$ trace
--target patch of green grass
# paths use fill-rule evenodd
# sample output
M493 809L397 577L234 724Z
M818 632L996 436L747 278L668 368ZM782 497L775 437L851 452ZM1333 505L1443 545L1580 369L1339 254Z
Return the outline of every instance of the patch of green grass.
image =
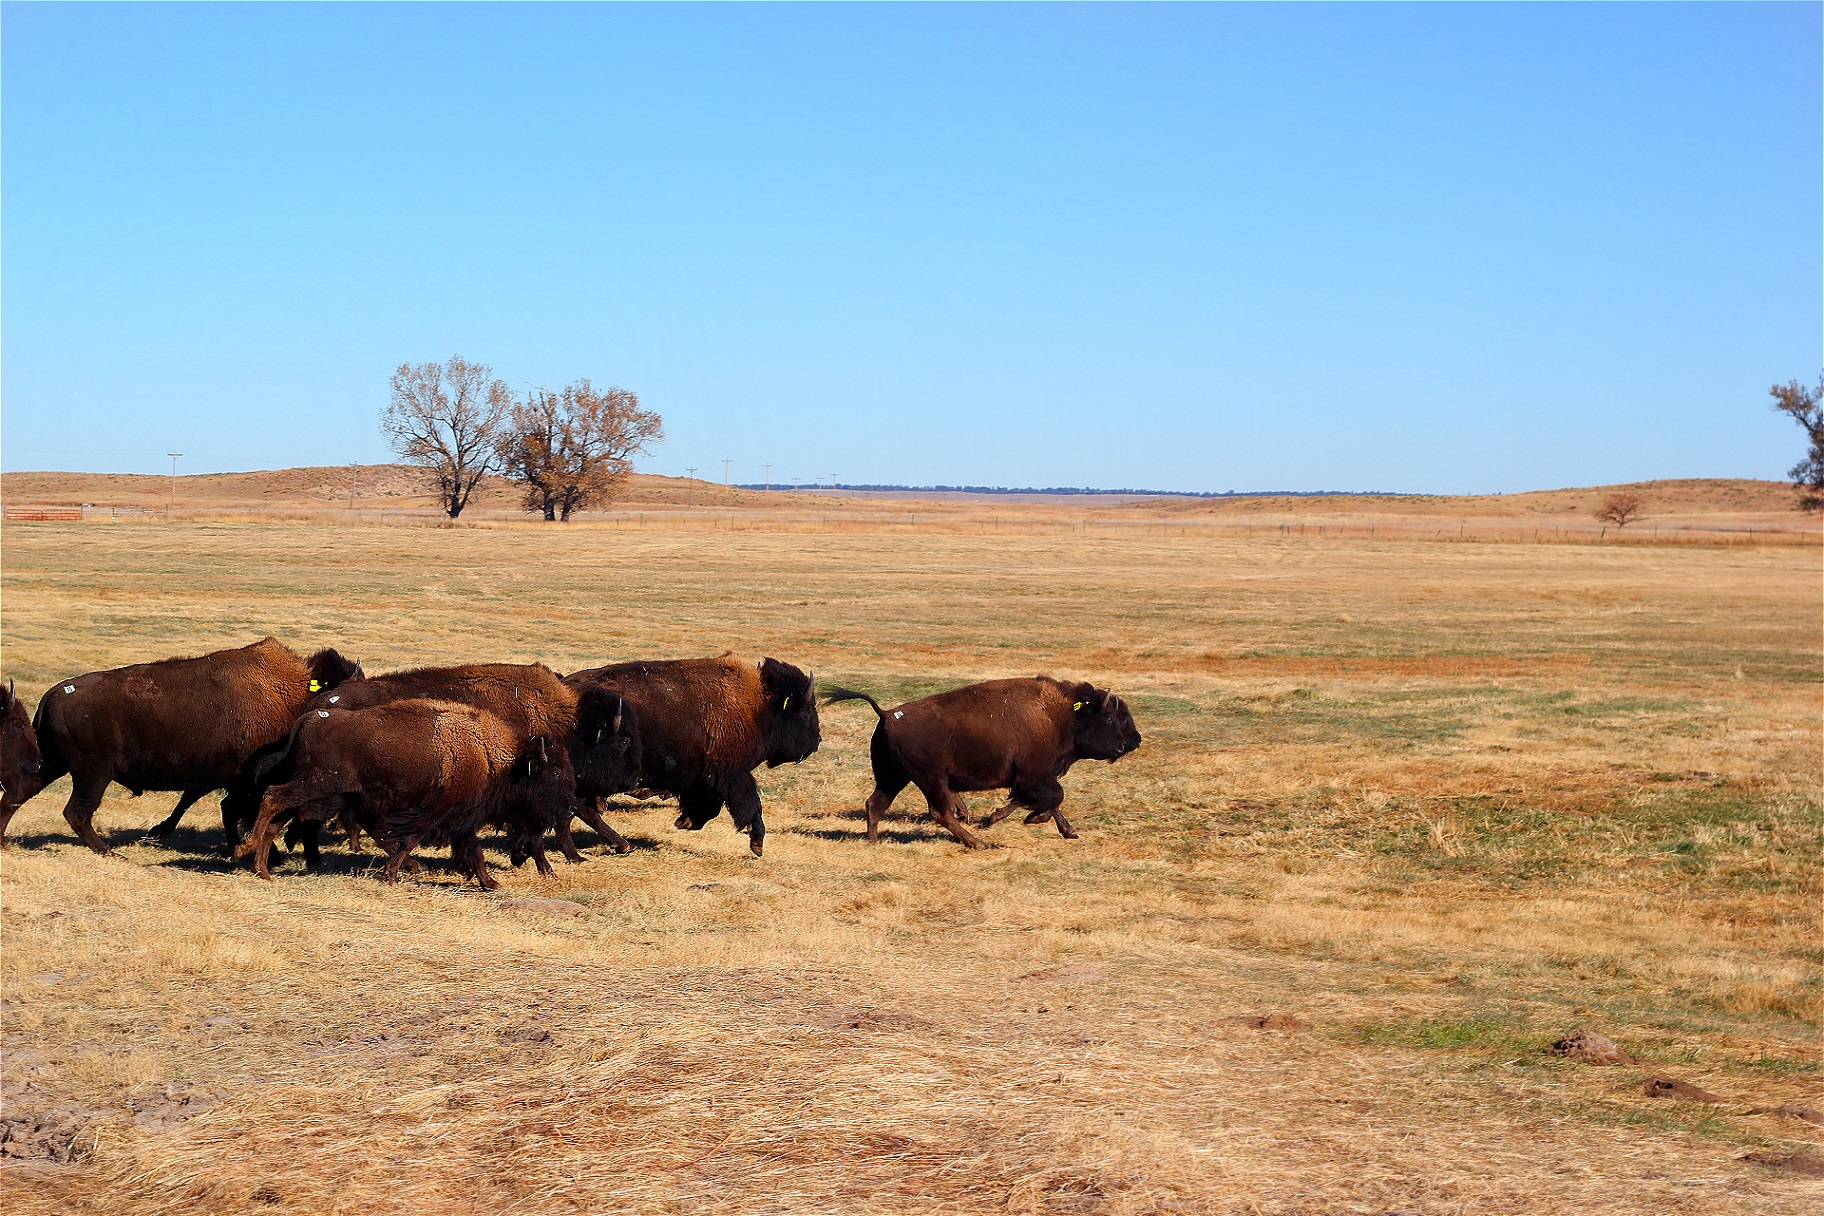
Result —
M1356 1028L1356 1036L1363 1044L1415 1049L1515 1053L1536 1052L1540 1046L1537 1035L1525 1033L1520 1022L1510 1016L1487 1015L1465 1018L1408 1019L1366 1023Z

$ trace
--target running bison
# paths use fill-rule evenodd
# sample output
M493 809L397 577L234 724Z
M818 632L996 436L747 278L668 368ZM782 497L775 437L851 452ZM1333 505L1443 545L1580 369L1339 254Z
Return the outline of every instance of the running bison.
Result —
M35 731L23 704L17 697L13 683L9 680L5 688L0 690L0 846L4 846L5 830L18 807L41 788L40 773L41 759Z
M246 647L95 672L60 681L41 697L34 723L41 755L40 787L69 772L74 788L63 815L90 849L105 855L111 851L91 822L110 782L118 782L136 796L150 790L183 792L175 811L153 833L169 832L189 806L213 790L226 787L253 751L285 736L312 695L361 676L360 665L327 648L303 658L270 636ZM232 816L224 807L224 828L233 833Z
M982 848L986 845L963 824L966 809L959 793L1009 788L1008 803L982 820L984 828L998 822L1018 807L1027 808L1026 824L1052 820L1064 838L1078 837L1061 811L1064 792L1059 780L1078 759L1114 761L1139 747L1142 740L1125 701L1087 683L1068 683L1040 676L977 683L885 710L868 694L831 686L824 702L865 700L880 717L870 747L875 788L866 804L869 843L877 843L879 821L903 787L914 783L926 798L931 815L967 848Z
M576 810L614 850L623 854L633 847L592 810L593 799L631 789L638 781L641 764L639 717L616 693L590 699L600 720L591 719L591 731L608 724L601 739L584 738L581 705L589 686L569 683L541 664L480 663L389 672L317 696L306 714L338 709L363 709L401 700L430 699L467 705L493 715L515 730L522 741L542 735L576 757L605 746L615 752L612 765L605 756L577 767ZM265 789L292 778L283 754L288 746L283 740L251 759L230 794L242 822L252 822ZM531 855L542 873L551 873L541 833L516 837L511 855L515 866ZM567 860L581 862L570 828L571 811L564 812L550 825ZM313 823L300 824L307 865L315 869L318 837Z
M639 714L644 752L642 786L679 797L681 808L675 827L698 831L727 805L736 829L748 833L752 854L762 856L765 832L760 795L752 771L763 763L769 767L801 761L817 751L822 739L811 674L769 657L752 667L728 654L715 658L627 662L575 672L565 678L572 683L598 683L622 693Z
M265 791L256 821L236 855L252 855L257 874L269 878L268 851L281 823L294 819L316 824L332 819L367 830L388 854L385 880L396 882L398 869L416 846L449 844L453 861L490 891L497 886L484 860L477 832L488 823L540 838L570 806L581 777L563 744L539 733L526 738L519 726L470 705L430 699L404 699L357 709L310 710L293 729L283 761L290 778ZM588 779L612 784L625 779L625 752L613 745L612 723L621 711L618 696L593 688L578 699L578 733L586 740L581 767L591 770Z

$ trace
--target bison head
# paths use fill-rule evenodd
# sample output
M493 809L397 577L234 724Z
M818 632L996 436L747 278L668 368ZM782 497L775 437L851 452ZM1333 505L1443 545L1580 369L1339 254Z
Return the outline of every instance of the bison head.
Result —
M765 657L759 667L764 699L760 714L763 754L768 767L799 762L817 751L821 741L820 722L815 702L812 675L792 665Z
M639 784L642 759L639 731L634 708L617 693L603 686L590 684L584 687L579 695L577 713L576 794L585 798L602 797L632 789Z
M1086 683L1077 685L1071 696L1074 733L1074 753L1077 758L1113 761L1138 748L1141 738L1125 700Z
M310 673L310 692L314 694L333 688L347 681L366 678L359 662L346 658L333 648L326 648L311 655L307 662Z
M524 743L510 770L507 798L516 818L526 824L549 825L568 813L575 796L577 777L568 751L562 744L542 735L534 735Z
M16 695L13 683L9 680L4 688L0 688L0 802L8 806L16 806L37 791L41 757L36 735L23 703Z

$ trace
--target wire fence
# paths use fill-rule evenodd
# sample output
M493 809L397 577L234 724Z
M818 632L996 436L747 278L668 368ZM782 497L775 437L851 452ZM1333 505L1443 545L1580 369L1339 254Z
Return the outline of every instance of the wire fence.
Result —
M167 508L51 505L7 505L4 516L7 523L218 523L251 522L336 526L612 531L1034 536L1117 535L1156 539L1228 537L1309 541L1364 541L1505 544L1824 546L1824 531L1816 517L1796 516L1791 523L1703 521L1639 522L1623 528L1566 519L1549 523L1512 517L1445 519L1422 517L1332 520L1173 518L1138 513L1044 512L947 507L920 511L835 507L828 510L694 508L682 505L633 506L590 512L567 523L544 522L521 511L471 508L454 522L433 508L412 505L341 508L225 506Z

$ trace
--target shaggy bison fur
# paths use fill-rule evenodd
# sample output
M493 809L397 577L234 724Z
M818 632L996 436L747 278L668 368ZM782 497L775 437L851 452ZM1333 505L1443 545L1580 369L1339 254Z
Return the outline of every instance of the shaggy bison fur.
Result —
M766 832L754 768L799 762L816 751L822 740L811 675L790 664L766 657L755 667L726 654L715 658L627 662L575 672L565 678L572 683L596 683L619 691L638 712L642 729L644 787L679 797L681 811L675 827L698 831L727 805L736 829L748 833L752 854L761 856Z
M637 715L618 694L566 682L544 665L487 663L403 670L380 675L316 697L305 716L324 711L363 709L401 700L428 699L467 705L492 715L516 731L521 741L544 735L577 759L573 805L549 825L569 861L582 861L569 830L572 810L581 814L602 839L623 854L632 847L590 808L595 798L631 789L638 781L641 767L640 729ZM264 790L291 777L283 742L253 759L243 772L241 792L231 791L246 822L251 820ZM515 834L511 856L516 866L531 855L542 873L551 873L541 832ZM317 863L315 825L307 821L299 824L308 865Z
M287 754L289 779L266 790L255 823L236 855L253 855L256 873L269 878L268 851L280 824L293 818L319 823L332 819L367 830L388 854L385 879L396 882L398 869L417 845L450 845L452 862L473 876L484 889L495 889L476 834L484 824L495 823L541 835L570 804L578 780L565 747L542 734L525 738L517 726L469 705L429 699L405 699L359 709L334 708L307 712L294 729Z
M150 790L183 792L173 814L154 831L169 831L191 804L213 790L226 787L252 752L284 736L315 693L361 676L360 665L327 648L305 659L270 636L252 645L192 658L176 658L81 675L57 682L40 700L34 724L41 753L40 788L68 772L74 788L63 814L84 843L99 854L111 851L91 822L110 782L118 782L136 796ZM232 834L235 826L226 808L223 827Z

